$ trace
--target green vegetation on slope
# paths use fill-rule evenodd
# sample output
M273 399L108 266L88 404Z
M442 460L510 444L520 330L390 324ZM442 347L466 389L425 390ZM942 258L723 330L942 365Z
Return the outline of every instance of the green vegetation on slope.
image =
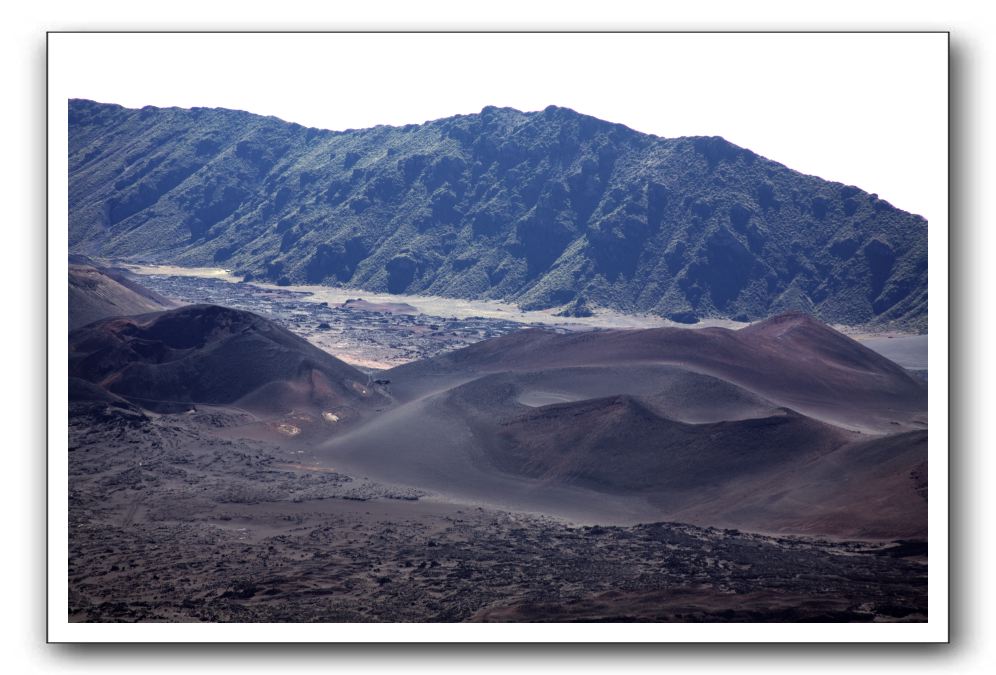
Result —
M501 107L415 125L331 132L227 109L128 108L82 100L69 101L70 245L74 252L133 260L190 265L224 265L247 277L285 283L338 284L377 291L510 300L529 308L575 306L655 313L680 321L722 317L750 320L789 310L807 311L828 322L927 329L927 222L857 188L803 175L717 137L662 139L554 106L532 114Z

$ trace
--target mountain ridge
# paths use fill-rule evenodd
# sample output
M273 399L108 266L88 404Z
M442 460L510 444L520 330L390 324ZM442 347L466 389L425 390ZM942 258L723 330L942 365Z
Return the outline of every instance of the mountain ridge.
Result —
M70 101L70 246L77 253L188 265L224 265L249 278L285 283L325 283L367 290L513 301L526 308L561 307L583 300L594 307L652 313L688 323L704 318L757 319L786 310L804 310L832 323L926 329L926 221L859 189L801 174L716 136L661 138L553 105L533 113L489 106L479 112L397 127L383 125L361 130L328 131L227 109L127 108L75 99Z

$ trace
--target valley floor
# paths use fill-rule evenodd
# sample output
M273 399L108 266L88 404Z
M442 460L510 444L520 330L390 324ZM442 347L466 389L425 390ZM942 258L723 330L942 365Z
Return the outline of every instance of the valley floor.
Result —
M378 294L323 286L276 286L271 284L243 283L222 269L129 265L127 270L140 276L141 284L163 295L187 303L210 303L255 312L277 322L326 351L358 367L372 370L385 369L443 353L533 326L556 330L588 330L602 328L643 328L681 325L651 315L628 315L601 309L594 317L557 317L554 310L523 311L507 303L418 296ZM881 334L838 326L866 346L925 377L927 366L927 336L898 333ZM346 300L360 297L386 305L403 303L417 310L415 314L353 310L340 307ZM747 324L712 319L695 325L694 329L713 325L737 329Z

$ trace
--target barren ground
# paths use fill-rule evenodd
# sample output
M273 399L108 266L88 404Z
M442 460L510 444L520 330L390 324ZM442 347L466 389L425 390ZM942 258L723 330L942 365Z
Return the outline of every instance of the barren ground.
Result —
M213 432L234 421L223 412L210 411L192 415L163 415L143 421L119 414L99 419L84 414L73 417L70 432L70 619L77 621L621 621L915 621L926 619L926 544L875 544L760 535L666 523L619 527L580 525L536 515L504 512L440 500L429 494L341 474L303 451L263 443L219 438Z

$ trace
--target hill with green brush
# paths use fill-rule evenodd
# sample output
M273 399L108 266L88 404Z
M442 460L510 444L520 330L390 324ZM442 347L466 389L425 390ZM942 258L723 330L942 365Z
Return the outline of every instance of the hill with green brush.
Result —
M83 100L69 101L70 251L125 260L230 268L247 278L283 283L332 284L374 291L513 301L526 308L601 308L652 313L688 323L704 318L753 320L790 310L809 312L827 322L925 330L927 315L927 222L857 188L804 175L717 137L661 138L554 106L535 113L489 106L479 113L396 127L331 132L228 109L129 108Z

